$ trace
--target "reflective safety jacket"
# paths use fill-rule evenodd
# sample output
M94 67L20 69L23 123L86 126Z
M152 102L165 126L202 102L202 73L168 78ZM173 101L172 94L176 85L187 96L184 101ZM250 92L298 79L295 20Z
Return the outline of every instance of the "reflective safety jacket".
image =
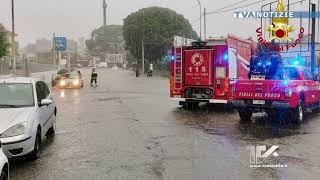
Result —
M96 69L92 70L91 77L92 79L96 79L98 75L96 70L94 70Z

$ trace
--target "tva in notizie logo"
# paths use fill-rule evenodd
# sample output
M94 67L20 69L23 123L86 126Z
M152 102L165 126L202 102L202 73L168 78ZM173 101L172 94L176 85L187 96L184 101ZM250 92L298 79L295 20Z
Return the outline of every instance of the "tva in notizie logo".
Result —
M277 154L277 148L278 150L279 146L271 146L271 147L267 149L267 146L250 146L249 145L248 150L250 150L250 164L249 166L253 168L267 167L276 168L274 167L281 168L287 167L287 164L283 164L277 163L272 164L268 163L268 159L272 158L278 158L279 156L278 152Z
M286 51L292 48L294 48L299 44L301 43L301 39L303 38L304 34L304 29L302 26L299 30L298 35L299 36L294 38L290 37L290 34L296 30L294 26L288 24L288 19L290 16L290 14L285 12L285 9L282 0L278 0L277 9L276 7L276 12L273 12L272 17L272 24L267 26L266 30L269 34L269 38L264 40L263 35L263 28L261 27L256 30L258 41L258 42L262 44L267 48L269 48L274 51ZM271 46L271 42L275 40L277 40L280 42L287 42L289 43L284 43L277 46Z

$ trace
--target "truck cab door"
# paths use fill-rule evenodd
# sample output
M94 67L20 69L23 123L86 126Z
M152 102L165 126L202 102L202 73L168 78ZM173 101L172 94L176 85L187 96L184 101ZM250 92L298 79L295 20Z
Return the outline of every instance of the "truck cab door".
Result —
M312 103L318 102L319 96L317 89L318 89L319 83L313 80L313 76L311 74L308 70L302 70L303 77L305 81L303 85L304 85L305 93L305 102L309 104Z

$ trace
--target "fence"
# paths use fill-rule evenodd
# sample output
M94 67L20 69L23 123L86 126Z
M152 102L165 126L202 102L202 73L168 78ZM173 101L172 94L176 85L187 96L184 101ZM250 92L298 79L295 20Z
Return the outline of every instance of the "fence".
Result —
M55 71L46 71L46 72L30 73L30 77L36 78L41 80L45 82L49 85L50 85L52 80L52 76L58 72Z

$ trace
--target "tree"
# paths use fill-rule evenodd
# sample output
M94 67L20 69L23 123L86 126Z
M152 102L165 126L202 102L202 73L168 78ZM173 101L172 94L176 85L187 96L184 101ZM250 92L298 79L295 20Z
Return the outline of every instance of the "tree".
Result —
M0 58L1 58L7 55L8 53L8 49L10 45L7 38L7 30L5 30L5 29L2 25L1 23L0 26Z
M122 52L123 41L122 25L108 25L107 26L103 26L93 31L90 39L85 41L86 45L88 49L91 54L112 53L120 53L121 50Z
M174 36L180 36L194 39L198 38L196 32L193 30L191 25L188 20L181 15L172 10L166 8L156 7L148 7L140 10L130 15L124 19L123 33L124 39L126 43L126 49L130 51L135 58L141 59L142 55L142 39L144 42L145 56L149 61L149 63L158 63L172 44Z

